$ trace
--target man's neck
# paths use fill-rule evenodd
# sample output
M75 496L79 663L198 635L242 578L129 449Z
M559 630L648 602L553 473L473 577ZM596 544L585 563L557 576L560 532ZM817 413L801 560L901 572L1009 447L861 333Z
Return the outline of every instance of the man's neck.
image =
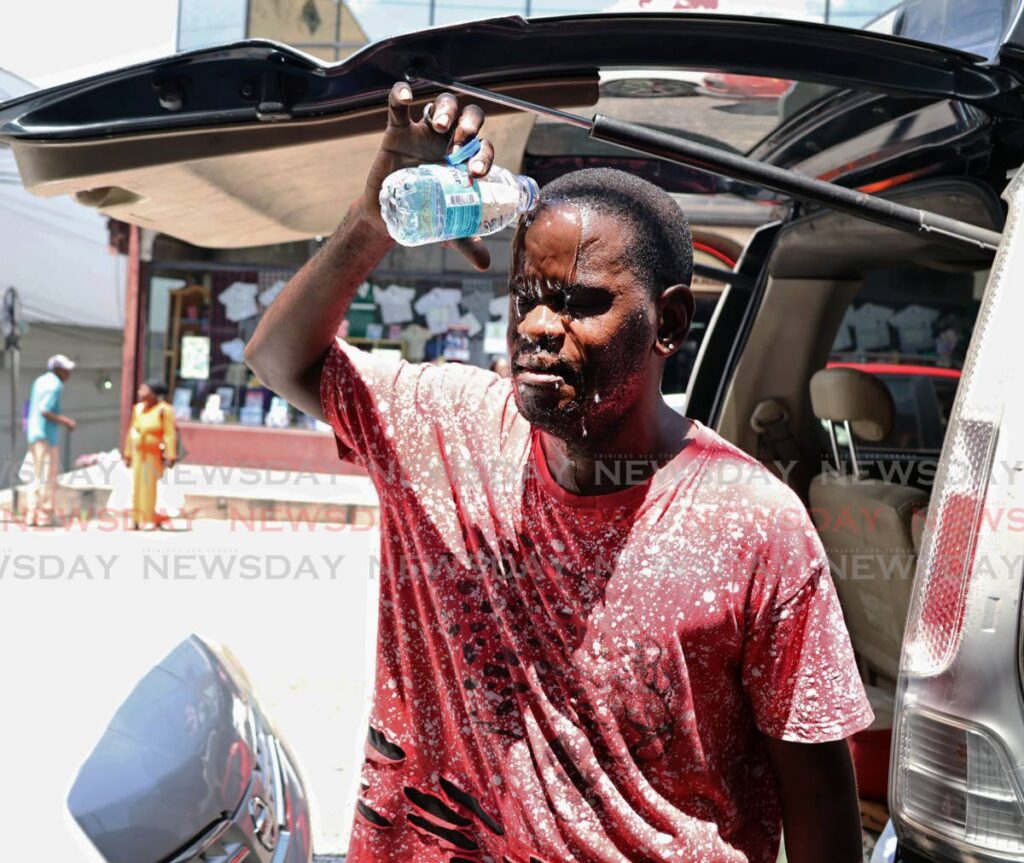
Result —
M642 483L684 448L695 430L695 424L667 406L659 394L656 402L650 409L632 414L629 421L606 440L578 438L567 441L541 430L541 447L551 475L562 488L571 493L585 496L607 494Z

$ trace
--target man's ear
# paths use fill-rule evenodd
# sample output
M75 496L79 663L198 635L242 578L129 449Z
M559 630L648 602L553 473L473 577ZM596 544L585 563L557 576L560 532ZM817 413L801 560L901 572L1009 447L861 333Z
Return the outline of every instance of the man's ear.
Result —
M657 299L658 319L657 339L654 345L655 352L660 356L666 358L680 348L690 328L695 313L695 302L689 285L678 284L665 289Z

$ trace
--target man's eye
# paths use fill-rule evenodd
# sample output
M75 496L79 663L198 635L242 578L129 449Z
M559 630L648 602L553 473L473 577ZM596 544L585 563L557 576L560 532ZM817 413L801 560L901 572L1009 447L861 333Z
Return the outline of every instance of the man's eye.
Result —
M606 298L590 293L580 293L568 297L566 301L565 308L569 313L577 315L588 315L599 314L606 310L608 306Z
M520 315L534 305L534 298L530 293L517 291L513 293L513 301L515 309Z

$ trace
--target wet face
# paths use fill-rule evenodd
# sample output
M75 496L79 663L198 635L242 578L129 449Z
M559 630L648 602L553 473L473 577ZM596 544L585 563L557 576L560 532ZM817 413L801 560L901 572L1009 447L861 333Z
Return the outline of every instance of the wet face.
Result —
M660 374L650 349L656 338L657 311L648 288L625 263L625 252L632 241L632 225L613 216L571 203L547 204L517 231L513 246L508 344L512 367L513 389L518 408L531 424L567 441L598 440L620 429L645 391L650 374Z

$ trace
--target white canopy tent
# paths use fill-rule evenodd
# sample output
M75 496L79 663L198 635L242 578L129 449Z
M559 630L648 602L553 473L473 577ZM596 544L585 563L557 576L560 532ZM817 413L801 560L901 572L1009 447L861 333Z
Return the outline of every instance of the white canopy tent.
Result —
M125 263L123 259L108 252L108 238L105 218L65 197L46 199L32 195L24 189L10 148L0 145L0 292L13 285L20 293L26 320L70 325L123 329ZM0 69L0 103L33 90L32 85Z

